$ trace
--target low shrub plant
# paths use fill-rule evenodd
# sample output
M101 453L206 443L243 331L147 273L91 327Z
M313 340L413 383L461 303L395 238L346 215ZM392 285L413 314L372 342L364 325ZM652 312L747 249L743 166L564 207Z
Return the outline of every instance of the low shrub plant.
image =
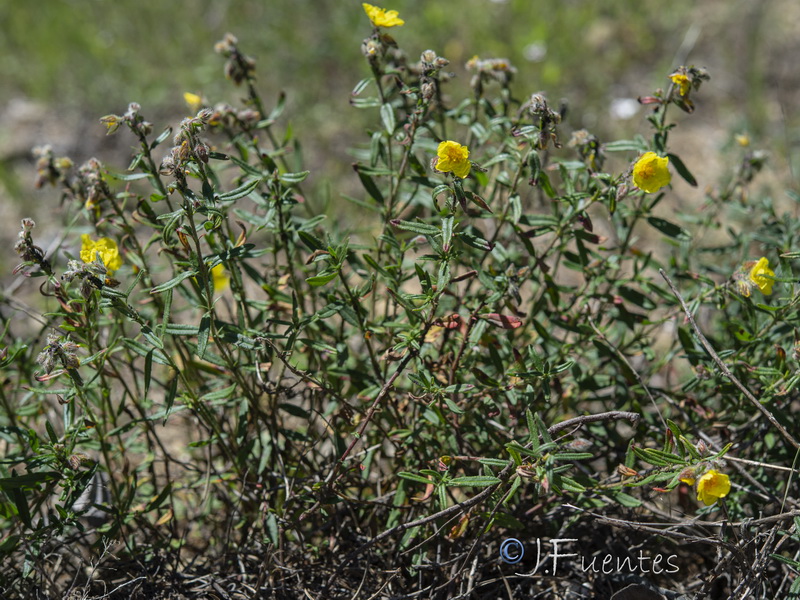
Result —
M568 111L529 82L517 83L508 60L475 56L467 65L471 80L454 80L437 51L401 51L402 15L365 5L373 30L362 44L365 77L354 88L349 104L374 116L374 123L355 147L341 151L361 192L335 195L326 212L317 192L325 174L304 168L302 149L283 117L283 97L273 104L259 96L256 65L230 34L216 46L240 100L227 105L186 94L192 115L175 127L155 127L138 104L100 119L109 134L128 137L136 148L128 169L93 159L79 166L40 147L37 186L64 227L60 245L45 253L32 219L23 221L16 248L23 285L3 305L0 513L5 594L38 597L178 597L372 598L605 597L628 584L698 597L773 598L797 593L798 505L793 478L800 436L793 417L800 378L795 246L800 230L796 211L780 212L797 194L774 200L751 185L767 158L741 137L721 181L709 180L704 164L686 164L669 141L678 114L689 129L710 75L700 67L676 65L659 90L641 90L647 120L634 140L604 140L571 125ZM667 556L661 568L634 562L643 554Z

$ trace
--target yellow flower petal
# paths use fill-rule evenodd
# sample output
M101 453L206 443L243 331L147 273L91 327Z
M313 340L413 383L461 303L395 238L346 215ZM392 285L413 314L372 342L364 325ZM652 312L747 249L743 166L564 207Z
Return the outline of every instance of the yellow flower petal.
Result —
M185 92L183 95L184 100L191 111L197 113L202 107L203 101L201 96L190 92Z
M764 295L770 295L772 292L774 272L769 267L769 260L765 257L761 257L752 268L749 274L749 278L759 289Z
M387 27L402 26L405 22L397 16L400 14L395 10L387 10L366 3L362 3L362 6L373 25L377 27Z
M654 193L670 183L671 177L668 167L669 159L660 157L654 152L645 152L638 160L635 164L633 170L633 182L636 187L648 193Z
M99 253L102 262L106 266L109 275L122 266L122 260L116 242L110 238L104 237L94 242L88 234L83 234L81 238L82 242L80 257L85 263L90 263L94 261Z
M439 144L437 151L437 159L436 170L443 172L452 172L457 176L463 179L467 177L471 168L471 164L469 160L469 151L467 147L452 141L444 141Z
M673 83L678 86L680 96L685 97L688 93L690 89L691 83L687 75L680 73L676 73L670 76L670 78Z
M714 504L718 499L726 496L730 491L731 487L730 480L728 476L713 469L711 469L704 474L697 482L697 499L702 502L707 506Z
M230 279L222 263L211 268L212 281L213 287L215 292L223 291L229 287Z

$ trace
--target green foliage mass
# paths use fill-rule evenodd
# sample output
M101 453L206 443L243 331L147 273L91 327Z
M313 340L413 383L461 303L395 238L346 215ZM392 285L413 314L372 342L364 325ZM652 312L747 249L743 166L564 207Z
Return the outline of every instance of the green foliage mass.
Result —
M704 100L708 72L674 64L658 76L658 91L642 90L649 116L636 136L604 143L588 130L565 131L559 104L517 82L513 62L483 58L470 62L469 76L452 83L445 59L432 50L412 59L397 48L402 31L374 29L361 45L365 66L349 97L371 124L352 150L354 191L336 198L359 219L332 218L314 209L298 140L280 126L284 97L260 95L254 61L231 35L216 45L241 101L204 108L173 129L152 125L139 104L101 119L110 134L128 136L136 151L127 169L93 160L79 166L45 148L38 151L39 186L52 185L63 200L64 247L48 254L37 246L35 224L25 221L16 246L25 287L38 288L48 303L37 330L19 322L20 304L6 299L3 308L0 510L7 589L59 594L85 581L82 555L62 550L64 539L83 545L96 558L105 543L132 581L144 564L187 573L200 561L219 575L279 596L310 587L327 597L353 597L355 565L379 556L385 569L366 584L371 594L390 584L395 595L449 584L468 594L470 568L488 580L498 568L496 549L503 537L581 538L585 552L601 551L608 542L587 532L614 519L672 549L683 567L709 571L708 588L726 572L732 584L779 590L797 567L770 530L796 543L792 482L798 435L792 416L800 373L794 266L800 221L749 190L766 157L742 145L724 183L716 186L670 142L679 109L689 116ZM673 186L646 193L634 186L637 159L647 151L668 157L673 185L707 186L703 205L687 212L666 208ZM463 178L436 169L441 142L454 141L469 148L469 174ZM689 534L731 559L711 562L680 547ZM748 557L755 544L778 567L747 580ZM711 505L698 501L698 491L712 470L730 477L731 488L713 487ZM762 255L770 260L772 293L750 271ZM93 261L77 251L82 233L103 241ZM731 528L700 529L699 520L729 520ZM58 575L47 568L60 555ZM685 76L687 90L672 82Z

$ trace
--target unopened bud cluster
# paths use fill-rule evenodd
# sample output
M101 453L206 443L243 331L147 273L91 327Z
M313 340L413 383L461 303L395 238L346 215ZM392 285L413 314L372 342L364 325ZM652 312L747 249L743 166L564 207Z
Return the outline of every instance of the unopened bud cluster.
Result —
M95 290L102 289L106 284L116 288L118 282L108 277L108 271L102 260L95 260L88 263L77 260L69 260L66 271L62 274L62 279L66 281L71 282L77 278L80 282L79 292L84 299L89 299Z
M504 89L508 88L517 70L507 58L497 58L481 59L476 55L466 63L466 69L474 73L469 84L475 92L476 97L482 97L485 84L492 81L497 81Z
M199 138L199 133L205 129L215 112L209 108L204 108L194 117L187 118L182 121L179 129L173 139L174 145L169 154L163 159L160 169L161 174L174 176L179 179L183 179L184 169L189 162L208 163L210 149L207 143Z
M558 141L556 128L563 118L561 112L552 109L549 105L545 96L541 93L534 93L526 105L528 113L532 116L534 125L538 126L539 132L539 140L538 149L545 149L551 140L556 148L562 147Z
M129 104L127 112L121 116L112 114L104 116L100 120L107 128L107 136L115 133L122 124L126 124L140 139L148 135L152 132L152 124L144 119L139 113L141 106L137 103L133 102Z
M55 158L51 145L37 146L33 150L33 155L37 160L36 164L37 176L34 185L37 189L42 188L46 183L54 186L60 181L64 181L73 164L71 160L67 157L61 157Z
M243 81L253 79L255 71L255 62L252 58L242 54L238 49L238 40L234 35L227 33L222 40L216 43L215 47L215 51L227 58L224 68L225 76L239 86Z
M78 368L80 364L80 360L77 355L78 345L71 341L68 336L61 336L56 331L47 336L47 344L37 357L37 362L44 370L46 374L50 374L58 363L66 369L74 369Z
M38 266L48 274L52 273L51 267L48 261L46 260L44 251L33 243L31 231L35 226L35 222L29 218L22 219L22 228L18 235L18 239L14 247L23 262L13 269L13 273L17 274L24 268L30 266Z

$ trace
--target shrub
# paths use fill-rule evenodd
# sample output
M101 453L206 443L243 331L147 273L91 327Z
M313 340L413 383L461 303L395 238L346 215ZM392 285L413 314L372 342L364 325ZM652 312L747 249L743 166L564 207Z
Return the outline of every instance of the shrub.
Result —
M304 588L324 597L423 594L433 597L483 597L506 589L531 594L561 579L558 595L617 586L632 572L641 584L705 593L782 595L799 563L783 549L797 540L795 499L788 493L798 447L792 415L799 377L793 268L799 220L747 191L765 156L744 146L727 184L707 189L702 207L687 213L664 207L677 177L696 187L698 179L669 144L673 111L694 112L707 72L681 65L648 97L650 136L606 142L581 129L568 135L563 111L538 92L519 98L512 88L514 68L506 59L472 58L468 99L455 103L446 60L430 49L411 61L385 29L398 19L371 7L374 30L361 46L371 75L355 85L350 104L376 116L365 142L351 150L362 193L340 197L329 215L303 190L308 176L297 139L280 128L283 97L269 110L257 90L254 62L229 35L215 48L225 59L225 75L247 95L239 108L186 95L196 114L158 134L134 102L124 114L102 117L109 134L132 135L138 148L126 172L93 159L78 168L46 147L38 150L39 187L51 184L61 191L66 235L60 252L46 253L36 245L34 222L23 221L16 273L35 279L48 302L39 331L27 331L4 312L2 517L8 593L156 596L175 592L200 597L207 586L259 596L298 597ZM541 541L581 544L565 559L542 576ZM635 567L637 555L668 554L669 569ZM595 567L606 554L630 561L610 572Z

